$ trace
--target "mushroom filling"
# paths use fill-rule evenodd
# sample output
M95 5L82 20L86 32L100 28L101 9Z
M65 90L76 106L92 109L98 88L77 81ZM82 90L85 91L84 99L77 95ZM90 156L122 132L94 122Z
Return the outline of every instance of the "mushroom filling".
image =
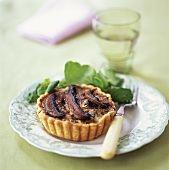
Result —
M68 90L65 94L65 101L67 105L70 110L70 113L75 115L74 116L74 117L81 120L86 120L90 119L90 114L88 112L84 112L83 110L78 103L76 99L76 86L70 86L69 85Z
M58 89L47 95L44 99L42 105L46 113L47 114L52 117L70 121L75 122L85 121L87 123L91 122L95 122L99 120L99 118L110 111L115 109L113 102L111 100L106 94L98 92L97 88L91 88L87 86L81 87L83 86L77 85L71 85L66 88L62 89Z

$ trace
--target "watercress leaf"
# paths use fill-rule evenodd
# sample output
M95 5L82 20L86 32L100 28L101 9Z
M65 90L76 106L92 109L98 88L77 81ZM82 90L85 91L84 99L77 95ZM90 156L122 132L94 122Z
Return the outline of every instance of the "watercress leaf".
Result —
M102 89L104 88L104 84L103 83L98 77L94 77L93 80L92 85L98 87Z
M113 72L110 68L105 68L101 70L103 75L106 77L107 81L112 82L110 83L114 86L121 87L124 81L123 79L118 76L117 75L117 74Z
M50 79L48 78L46 78L40 85L37 90L37 95L40 96L45 93L46 90L50 82Z
M56 81L54 81L50 82L48 86L47 87L46 92L50 92L56 88L59 82L57 79Z
M114 86L121 87L122 87L124 80L118 77L116 77L116 81L113 81Z
M65 74L65 80L67 84L67 85L74 84L91 84L92 82L93 77L96 73L95 69L88 65L81 65L77 62L70 61L65 64L64 76Z
M101 88L102 89L106 88L108 86L108 82L106 78L100 70L98 73L97 72L93 78L93 85L94 85Z
M128 103L131 102L131 101L133 97L133 95L130 89L118 87L112 87L108 89L107 90L107 91L110 95L111 93L112 99L113 101L118 103L120 104L124 103Z
M37 94L37 90L40 85L40 83L36 83L34 84L27 89L24 95L24 97L29 103L36 102L36 101L39 96Z
M57 88L63 88L67 86L67 84L64 78L63 80L59 81L59 82L57 86Z

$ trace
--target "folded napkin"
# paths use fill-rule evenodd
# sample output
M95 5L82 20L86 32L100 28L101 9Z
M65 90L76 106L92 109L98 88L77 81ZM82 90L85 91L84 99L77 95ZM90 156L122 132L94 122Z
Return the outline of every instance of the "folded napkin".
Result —
M23 36L40 42L52 44L58 43L62 41L80 31L90 26L93 15L93 11L90 8L85 2L78 0L48 0L34 15L24 22L19 25L17 29L18 33Z

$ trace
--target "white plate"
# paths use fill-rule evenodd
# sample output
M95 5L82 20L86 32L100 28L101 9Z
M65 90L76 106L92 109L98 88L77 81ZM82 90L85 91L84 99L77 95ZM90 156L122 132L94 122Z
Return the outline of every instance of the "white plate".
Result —
M126 84L137 84L139 87L138 106L134 108L127 108L125 114L122 128L116 154L121 154L132 151L139 148L144 145L152 141L159 136L163 132L165 128L168 123L169 115L169 108L163 96L155 89L129 76L123 76ZM13 99L9 107L10 114L9 119L11 125L14 130L29 143L36 147L46 151L52 152L67 156L78 157L99 157L100 150L104 139L103 135L92 141L82 142L74 142L54 137L47 133L43 127L40 123L36 114L35 104L29 104L23 97L23 96L27 89L25 89Z

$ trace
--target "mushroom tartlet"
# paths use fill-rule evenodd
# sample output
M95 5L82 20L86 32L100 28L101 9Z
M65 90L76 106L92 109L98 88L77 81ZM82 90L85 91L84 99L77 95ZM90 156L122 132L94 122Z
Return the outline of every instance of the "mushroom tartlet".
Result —
M55 136L75 141L83 141L92 140L97 137L103 134L107 131L110 124L115 114L115 106L112 100L110 95L103 92L98 88L91 85L72 85L65 88L58 89L46 94L42 95L37 101L37 105L36 107L38 116L40 119L40 121L46 130L51 134Z

